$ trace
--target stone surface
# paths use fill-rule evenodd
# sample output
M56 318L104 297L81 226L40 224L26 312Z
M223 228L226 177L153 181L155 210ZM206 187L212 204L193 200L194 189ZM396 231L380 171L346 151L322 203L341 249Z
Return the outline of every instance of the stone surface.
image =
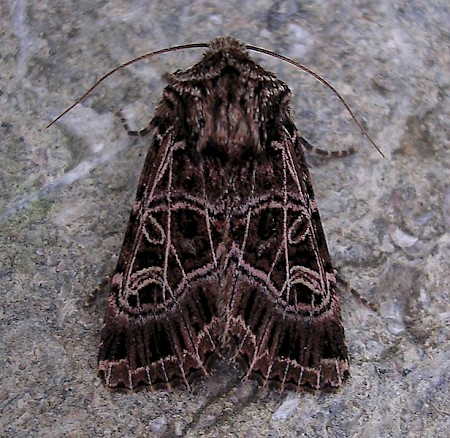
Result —
M449 326L450 194L449 85L450 46L448 30L449 2L329 1L181 1L123 2L88 1L30 2L18 0L0 3L2 17L0 57L0 179L3 190L0 205L0 267L1 289L0 322L0 435L5 436L197 436L215 437L373 436L444 437L449 429ZM291 56L327 78L341 91L385 153L385 160L363 138L335 98L313 79L274 59L253 55L259 62L289 84L294 92L293 109L298 128L316 146L333 150L358 145L361 151L348 159L325 160L311 157L313 181L331 254L346 279L381 309L375 314L345 294L341 303L351 360L351 380L338 394L277 394L240 383L226 365L191 393L180 391L127 394L107 392L96 376L96 358L105 300L103 295L92 308L83 303L114 268L149 139L134 141L126 136L113 112L123 108L133 127L144 128L163 89L163 73L190 66L202 55L200 50L172 53L138 65L107 80L84 103L47 131L44 126L103 74L121 62L148 51L186 42L208 41L223 34Z

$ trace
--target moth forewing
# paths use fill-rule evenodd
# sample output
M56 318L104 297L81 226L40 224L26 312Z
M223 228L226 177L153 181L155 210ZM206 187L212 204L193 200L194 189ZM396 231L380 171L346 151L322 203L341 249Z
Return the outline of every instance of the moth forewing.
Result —
M182 385L190 387L197 377L210 375L215 359L222 357L236 363L241 376L283 389L332 390L342 385L348 375L348 361L335 278L298 133L289 112L290 91L287 85L255 63L237 40L228 37L215 40L199 63L184 72L177 72L167 87L151 124L154 136L147 158L125 239L111 287L111 295L106 313L99 356L99 371L107 386L133 388L144 385L166 388Z

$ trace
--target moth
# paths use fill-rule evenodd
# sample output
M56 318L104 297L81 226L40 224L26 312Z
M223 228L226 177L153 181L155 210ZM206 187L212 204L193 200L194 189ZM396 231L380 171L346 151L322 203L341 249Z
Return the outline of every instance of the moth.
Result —
M349 377L349 361L341 316L336 276L328 250L303 149L311 147L295 126L289 107L291 93L287 85L250 58L245 46L232 37L221 37L210 43L201 61L189 69L172 74L154 117L141 134L153 133L153 140L144 164L124 241L114 274L102 331L98 362L98 373L108 387L135 389L143 386L168 389L179 386L190 388L196 380L212 374L216 360L227 360L236 366L243 380L254 379L261 385L293 390L336 390Z

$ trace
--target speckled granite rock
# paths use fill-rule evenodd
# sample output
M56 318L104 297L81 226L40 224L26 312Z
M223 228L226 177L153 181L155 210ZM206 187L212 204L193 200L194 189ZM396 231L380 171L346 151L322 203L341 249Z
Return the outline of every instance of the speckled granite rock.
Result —
M234 2L211 1L95 2L16 2L0 2L3 20L1 29L0 106L1 251L0 434L4 436L159 436L219 437L370 436L444 437L450 428L449 411L449 307L450 214L449 81L450 50L448 24L450 7L447 1L409 2L366 1L362 2L280 1ZM225 34L280 52L304 63L331 81L346 97L388 157L383 159L360 135L334 97L302 73L267 57L253 57L292 86L294 118L305 137L318 147L336 149L360 145L360 154L343 160L311 160L315 188L332 257L346 278L365 296L377 303L380 311L375 314L345 294L342 299L342 311L352 361L350 382L335 395L278 394L237 383L233 372L224 367L190 394L182 391L127 394L109 393L96 378L96 358L105 296L93 308L83 306L93 289L113 270L149 140L138 143L127 137L113 113L122 107L135 127L145 127L164 85L162 74L190 66L202 52L171 54L134 67L108 80L84 103L48 131L44 125L90 86L97 77L124 60L151 50L192 41L208 41Z

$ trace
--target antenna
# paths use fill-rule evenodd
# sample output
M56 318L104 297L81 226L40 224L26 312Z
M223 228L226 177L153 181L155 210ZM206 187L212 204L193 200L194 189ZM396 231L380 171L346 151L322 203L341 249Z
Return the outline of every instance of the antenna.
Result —
M303 71L309 74L328 88L336 95L359 128L361 132L384 158L385 156L372 138L357 118L344 98L331 84L319 75L307 67L289 58L266 49L250 45L244 45L245 49L271 56L286 62ZM98 85L116 72L142 60L151 58L157 55L163 54L180 50L184 50L196 48L209 48L211 43L191 43L172 47L159 50L145 54L130 60L116 67L104 75L80 97L57 117L48 124L46 128L50 127L90 94Z

